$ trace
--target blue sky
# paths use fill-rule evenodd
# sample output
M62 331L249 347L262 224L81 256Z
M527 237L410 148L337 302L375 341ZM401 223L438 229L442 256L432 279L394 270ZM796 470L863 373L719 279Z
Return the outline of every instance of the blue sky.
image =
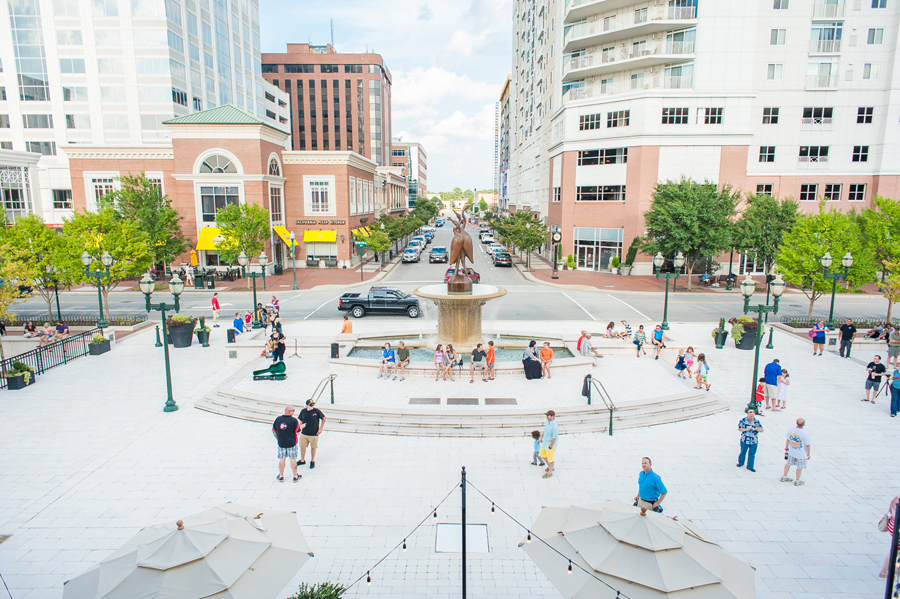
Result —
M259 5L263 52L285 52L287 42L321 45L330 42L330 19L334 20L335 49L342 53L373 51L383 56L393 78L393 136L423 144L428 155L428 189L434 191L445 191L456 187L485 189L493 186L493 151L494 103L498 100L511 65L511 0L329 0L262 0Z

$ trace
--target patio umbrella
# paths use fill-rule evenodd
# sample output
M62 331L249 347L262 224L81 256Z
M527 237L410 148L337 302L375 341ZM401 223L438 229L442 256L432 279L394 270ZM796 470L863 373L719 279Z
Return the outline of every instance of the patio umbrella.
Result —
M530 532L546 541L550 547L539 541L520 544L565 597L578 599L616 597L613 587L632 599L755 599L755 569L724 550L690 521L670 518L651 511L641 517L639 509L620 502L605 502L597 504L564 508L543 507ZM575 567L580 566L593 573L596 579ZM573 565L571 573L567 570L570 558Z
M313 554L306 542L294 513L261 510L229 503L178 521L145 528L109 557L64 584L64 599L257 599L274 598Z

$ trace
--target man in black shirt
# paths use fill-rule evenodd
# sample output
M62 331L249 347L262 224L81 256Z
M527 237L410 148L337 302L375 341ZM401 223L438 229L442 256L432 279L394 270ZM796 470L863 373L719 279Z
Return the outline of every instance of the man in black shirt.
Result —
M873 360L867 366L868 375L865 383L866 393L866 398L860 401L870 401L875 404L874 399L877 396L883 375L886 371L885 365L881 363L880 355L876 355ZM874 395L870 397L874 388Z
M848 318L845 324L840 327L840 348L839 353L841 357L849 359L850 357L851 347L856 335L857 331L856 327L852 324L852 320ZM845 353L845 348L846 350L846 356Z
M323 432L326 418L321 410L315 407L315 401L311 399L306 401L306 409L300 413L300 420L303 424L303 428L300 432L300 460L297 464L304 465L305 463L306 447L311 447L310 468L314 468L318 444L319 435Z
M482 380L486 382L486 362L482 363L482 359L487 359L487 355L483 348L483 345L479 343L471 353L470 376L470 383L474 383L474 373L476 366L476 362L482 369Z
M278 417L274 422L272 432L276 439L278 444L279 474L277 478L280 482L284 482L284 475L285 461L289 458L291 467L293 474L293 482L297 483L301 476L297 472L297 436L300 428L298 420L292 416L295 410L293 406L286 406L284 415Z

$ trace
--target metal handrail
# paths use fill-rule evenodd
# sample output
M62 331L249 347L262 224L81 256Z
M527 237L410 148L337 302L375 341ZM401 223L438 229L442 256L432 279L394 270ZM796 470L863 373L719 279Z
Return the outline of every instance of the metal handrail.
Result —
M0 389L7 388L8 382L5 377L13 362L21 362L32 368L34 375L41 375L53 368L67 364L73 360L89 354L88 346L93 337L101 333L101 329L95 328L87 331L54 341L47 345L39 347L6 359L0 363Z
M330 403L334 405L334 397L333 380L338 376L335 374L331 374L319 382L310 397L311 400L317 403L319 398L324 393L327 382L330 387Z
M588 405L591 405L591 395L590 388L592 387L596 389L601 399L608 410L610 415L609 429L609 435L613 436L613 423L614 411L617 409L612 400L608 392L600 381L596 380L593 376L589 374L588 400Z

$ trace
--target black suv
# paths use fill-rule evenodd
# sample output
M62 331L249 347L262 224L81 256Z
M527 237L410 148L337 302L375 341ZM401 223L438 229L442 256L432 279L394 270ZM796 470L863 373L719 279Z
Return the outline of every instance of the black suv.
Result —
M431 249L429 256L429 263L436 263L440 262L447 263L448 261L448 253L446 247L442 246L436 246Z

